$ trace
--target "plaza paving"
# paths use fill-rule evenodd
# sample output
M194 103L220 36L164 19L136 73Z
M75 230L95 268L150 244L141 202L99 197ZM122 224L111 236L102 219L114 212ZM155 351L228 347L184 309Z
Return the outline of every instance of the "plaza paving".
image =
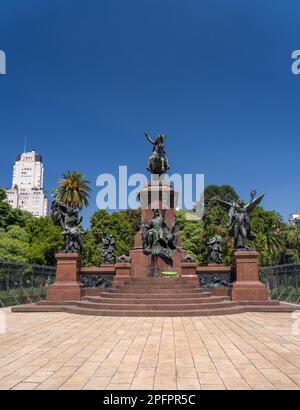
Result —
M294 321L289 313L247 313L234 315L184 318L128 318L83 316L60 313L11 313L9 309L1 309L6 313L7 323L7 331L5 335L0 335L0 389L183 389L300 389L300 335L292 335L291 328Z

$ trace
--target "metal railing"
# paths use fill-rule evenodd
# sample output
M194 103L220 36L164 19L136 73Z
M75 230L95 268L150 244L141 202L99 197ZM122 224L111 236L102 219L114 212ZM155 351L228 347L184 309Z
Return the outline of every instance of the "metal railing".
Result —
M271 299L293 303L300 304L300 264L287 264L285 265L280 265L276 266L264 267L260 268L260 278L262 282L266 283L268 288Z
M32 264L4 261L0 261L0 307L9 306L26 303L33 303L39 300L43 300L46 294L47 288L55 279L55 273L56 269L54 267Z

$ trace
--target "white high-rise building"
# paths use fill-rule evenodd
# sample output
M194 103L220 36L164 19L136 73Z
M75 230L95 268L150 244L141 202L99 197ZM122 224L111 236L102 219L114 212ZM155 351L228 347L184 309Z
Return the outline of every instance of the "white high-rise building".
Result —
M34 151L29 152L25 152L22 154L17 156L13 169L12 188L6 191L7 201L11 206L29 212L36 217L46 216L48 213L48 202L44 190L44 170L42 157Z
M288 223L293 225L300 224L300 214L299 212L295 212L291 214L290 214Z

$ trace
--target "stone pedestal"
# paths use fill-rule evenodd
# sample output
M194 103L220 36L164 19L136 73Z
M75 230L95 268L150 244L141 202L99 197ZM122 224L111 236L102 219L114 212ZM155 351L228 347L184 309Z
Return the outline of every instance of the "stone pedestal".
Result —
M59 253L55 255L57 261L56 278L55 282L48 288L46 300L49 301L79 301L81 298L83 286L80 282L80 268L82 257L79 253Z
M195 262L182 262L181 265L181 278L185 280L184 281L194 285L197 287L199 286L199 279L197 275L197 263Z
M126 281L130 280L131 276L131 263L129 262L117 262L115 265L115 272L116 272L113 283L115 285L122 284Z
M235 280L232 285L231 291L231 295L232 301L268 301L268 291L266 285L259 281L259 274L257 258L258 258L258 252L254 251L236 251L234 255L234 268Z

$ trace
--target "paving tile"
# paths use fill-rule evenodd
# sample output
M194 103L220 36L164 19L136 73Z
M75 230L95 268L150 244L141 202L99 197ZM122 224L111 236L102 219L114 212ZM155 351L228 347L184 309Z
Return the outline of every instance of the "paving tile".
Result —
M111 383L114 384L129 384L132 382L134 375L134 373L123 372L119 372L117 371L111 379Z
M148 368L140 367L137 369L136 376L134 377L139 378L154 378L156 370L155 368Z
M130 387L131 390L144 390L142 389L148 390L152 390L153 388L154 382L154 378L150 377L135 377L132 382L131 386Z
M198 373L198 379L201 385L202 384L208 385L210 384L214 385L218 384L222 384L222 381L217 372L213 372L215 373Z
M56 377L52 376L50 377L42 383L38 384L37 389L38 390L57 390L67 381L68 377L69 376L61 377Z
M181 378L177 378L177 386L179 390L200 390L200 384L197 378L193 379Z
M107 387L111 380L111 377L93 377L84 385L83 390L103 390Z
M195 369L196 368L190 367L177 367L177 377L180 379L197 379L197 373Z
M106 390L129 390L130 388L130 384L111 384L110 382L106 388Z
M30 376L25 379L24 382L33 383L41 383L43 382L50 377L53 373L54 372L48 371L44 371L40 370L34 373Z
M33 390L40 384L38 383L20 383L16 385L12 390Z
M300 388L300 374L298 373L296 374L288 374L289 378L292 379Z
M15 314L6 309L9 326L7 334L0 338L0 389L46 389L150 389L156 388L161 390L178 389L287 389L300 389L300 339L292 336L290 330L293 320L290 314L282 313L250 313L219 317L167 318L138 318L92 317L72 315L61 313L29 313L25 315Z
M251 387L247 384L245 380L241 379L235 379L225 378L227 379L223 379L223 381L226 387L226 389L231 390L251 390Z
M210 385L201 384L201 390L226 390L226 387L222 384L208 384Z

